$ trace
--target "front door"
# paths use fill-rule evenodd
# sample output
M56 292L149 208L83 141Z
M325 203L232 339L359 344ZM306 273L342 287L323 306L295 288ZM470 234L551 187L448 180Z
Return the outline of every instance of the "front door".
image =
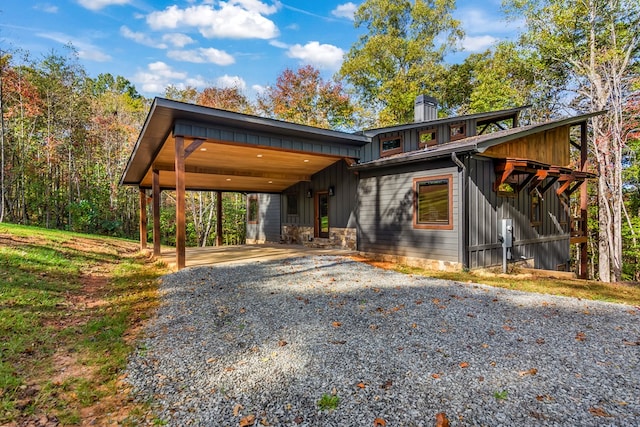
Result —
M315 214L316 219L315 228L315 237L324 238L329 238L329 196L327 192L320 192L316 193Z

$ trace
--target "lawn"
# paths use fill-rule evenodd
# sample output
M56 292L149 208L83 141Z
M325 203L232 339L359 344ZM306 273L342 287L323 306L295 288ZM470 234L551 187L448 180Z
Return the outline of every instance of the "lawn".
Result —
M158 277L166 271L163 265L155 263L139 250L138 242L5 224L0 224L0 388L0 425L57 424L69 425L94 422L98 425L113 423L136 425L135 414L145 412L129 401L121 381L121 376L141 325L158 303L157 287Z

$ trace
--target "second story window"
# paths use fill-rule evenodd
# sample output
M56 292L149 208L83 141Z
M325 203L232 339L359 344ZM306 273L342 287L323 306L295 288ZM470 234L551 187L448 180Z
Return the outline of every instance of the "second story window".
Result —
M458 123L456 124L451 124L450 127L450 141L453 141L461 139L466 137L466 125L463 123Z
M384 138L380 140L380 153L382 157L399 153L403 152L403 142L401 136L395 136L393 137Z
M420 131L419 136L419 148L431 147L437 144L436 133L436 129L429 129Z

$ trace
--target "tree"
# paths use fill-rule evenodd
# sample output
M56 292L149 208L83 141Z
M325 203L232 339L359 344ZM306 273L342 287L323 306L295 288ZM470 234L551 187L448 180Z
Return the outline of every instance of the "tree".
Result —
M197 104L225 110L238 112L248 114L253 114L254 108L250 101L243 95L238 87L228 88L208 87L197 94L196 99Z
M297 70L285 69L278 77L275 86L269 87L263 94L258 97L258 109L261 114L283 120L313 126L325 128L349 128L352 124L352 115L354 108L348 96L340 83L323 80L318 70L308 65Z
M599 278L603 281L620 280L622 272L622 246L621 233L623 205L622 190L622 155L625 142L623 133L624 121L623 107L630 92L630 84L633 77L637 76L640 47L640 4L635 0L539 0L535 1L509 0L510 12L525 17L528 26L523 41L538 52L544 64L565 76L565 97L567 107L588 112L607 110L607 114L592 119L593 136L591 147L598 167L599 243L599 259L598 264Z
M443 61L445 54L452 50L462 35L459 22L451 16L455 6L455 0L365 0L356 11L354 24L357 28L366 27L367 31L352 47L346 55L338 76L353 86L362 103L373 106L380 111L380 125L404 123L413 120L414 102L418 94L437 94L438 83L444 75Z

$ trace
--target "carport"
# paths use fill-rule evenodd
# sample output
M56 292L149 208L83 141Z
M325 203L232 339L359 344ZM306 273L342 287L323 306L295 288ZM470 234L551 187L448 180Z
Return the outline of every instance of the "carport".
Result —
M161 254L160 237L160 195L162 190L176 190L176 267L182 268L186 266L185 243L186 237L185 214L186 191L214 191L218 193L217 215L222 218L221 192L264 193L280 193L300 181L310 181L313 175L339 161L354 162L360 157L360 149L369 139L362 135L328 130L159 98L155 98L120 181L121 185L138 186L140 196L140 249L146 249L147 231L147 203L152 200L153 232L153 252L158 258ZM222 222L217 220L217 245L221 247Z

